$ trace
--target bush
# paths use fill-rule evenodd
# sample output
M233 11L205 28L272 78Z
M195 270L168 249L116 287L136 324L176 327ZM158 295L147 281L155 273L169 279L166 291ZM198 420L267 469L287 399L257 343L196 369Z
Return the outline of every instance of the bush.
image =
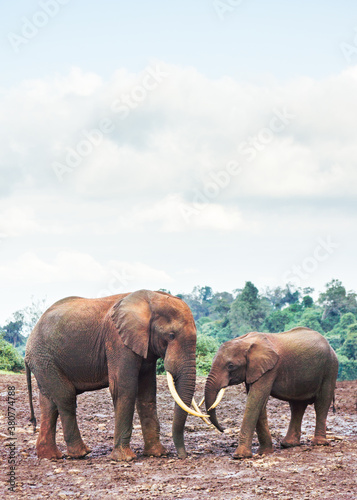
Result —
M165 374L164 364L164 360L161 358L160 357L157 361L156 367L156 371L157 375L161 375Z
M357 361L355 360L349 359L345 356L341 355L338 355L339 365L338 375L338 379L339 381L348 380L356 380L357 378Z
M196 359L197 375L206 375L209 373L212 363L213 358L217 351L219 347L219 342L212 337L208 336L204 334L198 334L197 338Z
M286 326L291 319L291 316L288 311L284 310L278 310L272 312L264 321L262 328L263 331L266 331L271 333L282 332L284 331Z
M0 369L2 370L13 371L18 372L24 369L24 362L22 358L14 346L2 338L0 340Z
M352 360L357 360L357 333L356 331L357 327L357 323L353 323L349 328L349 332L347 335L346 339L343 344L339 351L340 354L343 355Z
M343 340L342 340L340 335L336 334L331 333L333 332L328 332L325 336L332 348L336 351L341 347Z
M336 325L331 331L326 334L326 336L335 335L339 336L340 338L340 344L342 345L350 331L350 327L357 322L357 319L355 315L351 313L347 313L343 315L342 315L339 321Z
M197 375L207 375L210 370L213 358L219 347L219 342L214 338L204 334L200 333L197 336L196 359L196 363ZM157 362L157 368L156 373L161 375L165 373L164 365L164 361L160 358Z
M224 342L232 338L232 334L229 322L227 320L226 325L224 320L212 320L208 318L200 318L197 323L197 335L203 334L205 336L216 339L219 344Z

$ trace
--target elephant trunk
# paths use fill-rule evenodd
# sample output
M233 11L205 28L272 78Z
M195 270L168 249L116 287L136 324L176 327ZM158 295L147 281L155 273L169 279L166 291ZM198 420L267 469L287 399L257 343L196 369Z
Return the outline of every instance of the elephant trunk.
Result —
M210 373L207 379L205 387L205 403L208 414L211 422L220 432L224 431L223 427L219 424L216 414L216 408L209 410L216 400L219 392L222 387L218 384L214 375Z
M175 377L174 375L175 384L178 395L187 406L190 406L194 394L195 388L196 372L195 361L189 365L185 365L185 368ZM179 458L186 458L187 456L184 443L184 429L187 416L187 412L181 409L176 402L175 407L172 428L172 433L173 439L177 452Z

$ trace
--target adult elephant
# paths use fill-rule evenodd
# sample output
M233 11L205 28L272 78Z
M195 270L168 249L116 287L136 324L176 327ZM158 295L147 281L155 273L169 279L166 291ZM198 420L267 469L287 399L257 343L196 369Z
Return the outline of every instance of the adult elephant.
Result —
M68 455L74 458L83 457L91 451L82 440L76 420L76 396L84 392L109 387L114 405L115 419L114 444L111 459L131 461L135 456L129 445L131 437L134 408L136 403L145 443L144 454L158 456L167 453L160 441L160 431L156 405L156 360L163 357L165 369L174 378L173 394L177 402L187 411L192 400L195 388L196 369L195 365L196 329L192 314L188 306L180 299L165 293L142 290L136 292L95 299L71 297L58 301L43 314L28 339L25 360L30 399L31 419L36 426L32 403L31 372L35 375L40 392L41 424L36 446L38 458L61 458L62 454L57 447L55 438L58 413L61 419ZM184 429L187 413L176 404L174 412L172 435L179 458L187 457L184 442Z
M233 456L235 458L246 458L252 456L251 447L254 430L256 429L260 446L258 452L260 454L273 452L273 447L267 421L266 405L269 395L290 403L291 419L287 434L280 445L284 447L298 446L300 442L302 417L308 404L314 404L316 416L315 436L312 443L319 446L328 444L326 437L326 420L329 408L334 396L335 385L338 371L338 362L336 354L322 335L308 328L298 327L286 332L274 334L252 332L222 344L215 357L205 385L205 397L206 405L211 421L219 430L223 430L217 420L215 408L223 396L224 388L245 382L248 394L245 411L239 437L239 444Z

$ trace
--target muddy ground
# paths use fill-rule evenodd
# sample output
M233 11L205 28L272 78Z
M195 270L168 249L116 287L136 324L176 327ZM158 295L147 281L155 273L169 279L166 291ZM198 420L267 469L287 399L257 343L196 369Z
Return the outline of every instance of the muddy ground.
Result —
M230 458L237 444L238 432L242 419L246 396L242 386L229 388L216 413L226 430L223 435L193 417L187 417L186 442L189 458L182 460L177 459L171 436L173 405L164 376L158 377L158 404L163 444L169 449L169 456L161 458L143 457L143 442L138 418L135 413L132 447L137 454L137 460L129 463L113 462L109 457L113 441L113 409L108 389L80 395L78 399L78 420L83 439L94 450L86 459L77 460L65 458L57 461L38 460L35 451L35 436L28 422L29 412L25 375L0 376L2 403L0 434L2 444L0 457L2 473L0 490L4 490L9 497L28 499L131 499L250 499L254 498L271 499L357 499L357 381L338 383L336 394L336 413L329 412L328 425L330 446L312 448L311 441L314 425L314 408L309 407L303 421L302 446L291 449L280 449L279 444L286 432L289 419L289 404L270 398L268 405L268 416L276 451L271 455L238 461ZM10 384L16 387L16 492L8 492L9 447L4 446L10 442L7 426L7 388ZM59 448L66 451L60 424L56 435ZM197 384L197 400L203 394L204 378L200 377ZM38 391L34 383L35 412L39 420ZM253 453L257 448L256 437L253 442Z

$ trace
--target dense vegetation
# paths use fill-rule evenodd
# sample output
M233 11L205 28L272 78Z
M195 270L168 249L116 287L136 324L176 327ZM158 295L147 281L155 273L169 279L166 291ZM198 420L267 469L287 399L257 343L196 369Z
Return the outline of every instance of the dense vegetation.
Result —
M16 372L21 371L24 367L24 363L23 359L16 348L10 343L6 341L2 338L0 338L0 370L12 371Z
M339 360L339 380L348 380L357 379L357 293L348 292L339 280L333 280L326 285L326 290L318 295L317 300L312 299L314 290L310 288L294 289L288 284L283 288L267 288L260 293L251 281L246 282L244 288L235 290L231 293L227 292L214 292L210 286L196 287L188 294L177 294L191 307L197 326L197 365L198 373L204 375L208 373L214 355L221 343L251 331L277 332L287 330L297 326L305 326L313 329L325 336L337 353ZM0 328L3 338L0 345L0 367L10 366L8 360L12 355L4 347L9 342L13 351L13 345L23 355L28 333L36 322L44 308L44 301L35 303L21 311L14 313L13 318ZM163 362L159 359L158 372L163 373Z
M0 370L17 371L24 369L24 364L23 357L25 353L25 349L27 338L32 329L45 309L45 300L37 301L33 300L31 305L19 311L16 311L3 327L0 327Z
M218 347L221 343L251 331L278 332L291 329L297 326L306 326L319 332L325 336L338 355L339 361L339 380L348 380L357 379L357 293L348 292L339 280L333 280L326 285L326 290L318 295L317 301L313 299L313 288L293 289L288 285L284 288L268 288L260 293L253 283L247 281L243 289L237 289L232 293L224 292L214 293L210 287L195 287L192 293L179 295L190 307L195 318L198 333L197 354L197 365L199 373L205 374Z

